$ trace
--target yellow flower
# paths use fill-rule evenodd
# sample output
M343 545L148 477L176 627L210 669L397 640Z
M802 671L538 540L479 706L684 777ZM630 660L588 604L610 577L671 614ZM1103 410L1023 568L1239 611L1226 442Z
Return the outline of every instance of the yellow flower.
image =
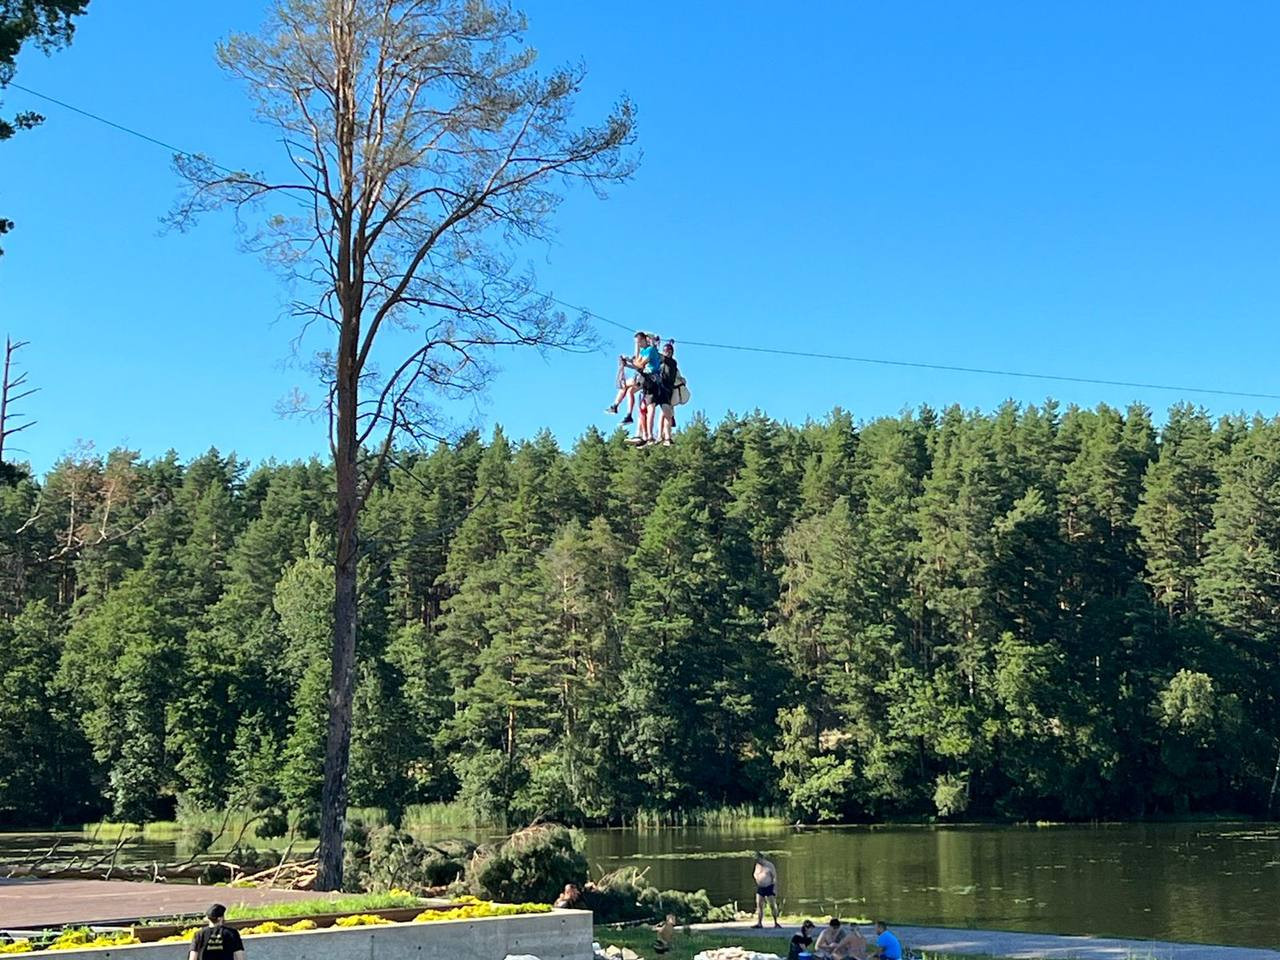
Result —
M454 901L458 906L441 910L426 910L413 919L417 922L427 922L529 914L550 912L552 907L542 904L497 904L487 901L481 901L473 897L465 897Z
M393 922L382 917L370 914L356 914L339 918L335 922L335 926L342 927L352 927L368 925L375 925L388 924Z

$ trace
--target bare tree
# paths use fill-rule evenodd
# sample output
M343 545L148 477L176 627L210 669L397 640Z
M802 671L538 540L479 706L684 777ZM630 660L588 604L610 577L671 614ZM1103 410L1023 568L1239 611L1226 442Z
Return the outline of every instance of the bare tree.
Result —
M205 210L231 206L254 246L280 267L299 295L293 306L303 337L318 326L329 334L315 357L326 395L313 409L328 415L337 482L334 637L320 837L320 887L333 890L341 884L357 615L358 516L370 487L385 468L397 442L425 441L438 435L441 420L431 398L465 395L487 385L496 347L565 348L583 344L590 333L585 318L566 319L513 263L521 243L547 239L549 220L569 182L580 181L599 191L632 173L633 110L626 98L598 125L575 126L572 108L585 74L581 66L536 75L534 51L523 44L524 18L494 0L277 0L260 35L235 35L217 48L222 67L249 86L260 118L278 130L289 162L276 172L228 171L203 157L177 157L177 169L190 186L171 218L180 229Z
M27 387L27 372L18 373L13 364L14 356L18 350L27 345L30 341L15 341L6 336L3 366L3 371L0 375L0 477L4 476L5 452L6 443L10 437L34 425L35 421L21 416L14 411L14 404L37 392L38 388Z

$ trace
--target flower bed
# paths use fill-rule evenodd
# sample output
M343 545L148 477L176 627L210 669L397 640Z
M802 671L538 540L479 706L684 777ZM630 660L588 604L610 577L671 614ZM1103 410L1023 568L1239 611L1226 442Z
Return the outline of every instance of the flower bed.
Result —
M397 909L340 915L321 915L265 921L242 927L232 923L242 935L248 937L310 931L325 927L346 928L409 922L420 923L550 913L552 908L544 904L501 904L463 896L445 907L416 910ZM96 934L85 928L65 929L45 945L26 939L0 944L0 954L20 954L54 950L79 950L114 947L145 942L174 943L190 941L201 925L184 928L175 926L159 927L136 927L131 931Z

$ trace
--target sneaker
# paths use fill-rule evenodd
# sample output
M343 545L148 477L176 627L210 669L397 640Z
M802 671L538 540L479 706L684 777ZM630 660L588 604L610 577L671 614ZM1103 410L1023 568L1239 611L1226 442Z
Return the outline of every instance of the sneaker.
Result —
M606 408L606 413L610 415L616 415L618 411L618 405L612 405Z
M621 425L625 425L624 426L632 424L634 421L632 414L627 414L621 422Z
M668 447L672 446L672 440L666 439L660 442L662 445Z

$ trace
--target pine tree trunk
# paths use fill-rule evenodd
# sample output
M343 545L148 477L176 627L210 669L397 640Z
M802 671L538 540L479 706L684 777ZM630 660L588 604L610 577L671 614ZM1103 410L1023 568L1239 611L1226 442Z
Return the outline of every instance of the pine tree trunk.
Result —
M347 783L355 676L355 654L357 623L357 587L359 484L357 457L357 426L356 323L344 322L338 355L336 435L337 537L335 580L334 626L328 724L321 805L318 890L338 890L342 887L344 834L347 803Z

